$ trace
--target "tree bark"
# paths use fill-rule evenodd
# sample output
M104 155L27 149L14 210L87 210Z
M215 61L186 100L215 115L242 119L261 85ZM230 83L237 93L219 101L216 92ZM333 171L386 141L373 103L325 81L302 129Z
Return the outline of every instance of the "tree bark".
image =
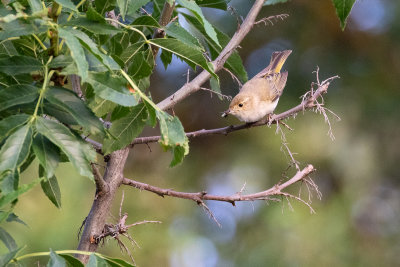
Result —
M129 148L124 148L126 149L116 151L111 154L103 178L108 187L107 190L97 191L92 207L85 221L84 229L78 246L78 250L93 252L97 250L98 246L94 239L95 236L100 235L110 213L110 209L116 193L116 191L121 184L124 177L123 174L124 167L129 153ZM77 255L76 257L84 263L87 263L89 256L85 255Z

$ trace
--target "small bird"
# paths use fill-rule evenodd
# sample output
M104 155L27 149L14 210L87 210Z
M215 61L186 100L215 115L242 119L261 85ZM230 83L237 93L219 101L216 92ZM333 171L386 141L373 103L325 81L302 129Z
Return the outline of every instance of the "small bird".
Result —
M244 84L240 91L232 100L228 108L222 115L223 118L230 114L235 115L238 119L247 123L255 122L272 113L277 105L286 83L288 74L287 71L281 73L280 71L287 58L291 54L292 50L284 50L286 51L274 52L272 55L270 63L263 71Z

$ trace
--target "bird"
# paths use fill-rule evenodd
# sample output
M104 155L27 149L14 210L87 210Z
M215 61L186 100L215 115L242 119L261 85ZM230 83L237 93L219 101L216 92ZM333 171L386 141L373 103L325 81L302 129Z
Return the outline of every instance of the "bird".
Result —
M222 117L226 117L230 114L235 116L241 121L248 123L253 123L263 118L267 115L273 113L277 105L286 83L288 75L288 71L280 72L283 65L293 50L286 50L284 51L277 51L272 54L270 64L261 72L243 85L240 91L232 100L229 106L229 109L223 112Z

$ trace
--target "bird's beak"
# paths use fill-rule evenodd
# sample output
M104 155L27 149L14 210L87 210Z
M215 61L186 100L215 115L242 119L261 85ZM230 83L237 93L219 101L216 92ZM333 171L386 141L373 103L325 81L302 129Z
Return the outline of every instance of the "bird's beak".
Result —
M227 117L231 112L229 108L228 110L224 111L221 116L223 117Z

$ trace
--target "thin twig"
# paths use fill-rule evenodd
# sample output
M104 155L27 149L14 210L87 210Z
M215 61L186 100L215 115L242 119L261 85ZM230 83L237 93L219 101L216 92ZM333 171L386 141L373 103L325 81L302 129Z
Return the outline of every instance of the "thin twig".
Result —
M232 195L227 195L225 196L208 194L207 192L197 192L193 193L185 192L181 192L169 189L165 189L154 186L126 178L123 179L122 184L126 185L131 186L140 190L144 190L152 192L162 197L167 196L185 199L188 199L194 201L198 204L202 203L206 200L210 200L226 202L231 203L234 207L236 202L241 201L269 200L271 196L277 196L281 195L288 196L288 193L283 192L284 189L297 182L301 181L315 170L312 165L308 165L303 169L295 174L292 178L285 182L281 184L277 184L267 190L251 194L236 193Z
M214 90L203 87L200 87L201 90L207 91L211 93L211 97L213 93L214 94L215 94L219 96L223 99L227 99L229 101L233 100L232 99L232 97L227 95L225 95L216 91L214 91Z
M276 22L280 20L282 21L288 17L290 16L287 14L281 14L279 15L275 15L264 18L254 23L254 25L256 25L262 23L266 26L269 24L272 26L274 25L274 22Z

